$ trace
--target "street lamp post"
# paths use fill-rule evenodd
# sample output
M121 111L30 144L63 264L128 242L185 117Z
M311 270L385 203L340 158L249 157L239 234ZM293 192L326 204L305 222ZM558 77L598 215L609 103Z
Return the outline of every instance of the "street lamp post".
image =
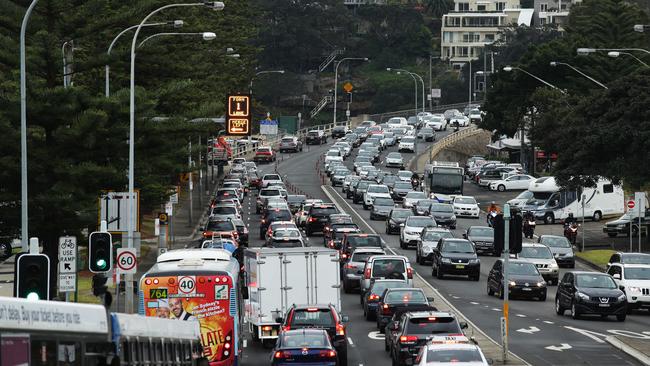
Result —
M338 77L338 69L341 63L345 61L350 61L354 60L359 61L366 61L366 63L369 59L367 57L363 58L359 58L349 57L348 58L344 58L336 62L335 73L334 87L333 108L333 122L334 126L336 124L337 102Z
M484 77L483 78L483 102L485 103L487 92L487 78L490 73L489 71L477 71L476 70L475 75Z
M418 82L414 74L404 69L386 68L387 71L392 72L390 71L395 71L398 75L402 73L408 74L414 81L414 92L415 90L414 97L415 102L414 104L414 108L415 114L417 117L418 109L418 98L417 94L418 86ZM423 94L424 92L424 87L423 89ZM423 104L424 102L424 97L423 99Z
M167 25L171 25L175 28L179 28L183 26L184 22L181 20L173 20L175 21L162 22L143 24L143 27L162 26ZM112 50L118 39L125 33L138 27L138 25L133 25L121 31L113 40L110 44L106 55L110 56ZM108 97L110 96L110 65L107 63L105 66L105 96Z
M33 0L27 9L22 21L20 35L20 76L21 126L21 246L22 252L29 252L28 225L28 193L27 170L27 143L26 90L26 64L25 55L26 51L25 42L25 37L27 25L32 12L39 0Z
M625 55L630 57L634 59L646 67L650 67L650 65L649 65L636 56L631 53L627 52L615 51L608 51L608 56L612 58L616 58L620 56L621 55Z
M552 61L551 63L550 61L550 66L555 67L559 65L567 66L579 74L605 89L609 88L603 84L604 83L600 82L581 71L577 68L567 63Z
M178 7L205 6L217 11L223 10L224 6L223 2L199 2L195 3L181 3L169 4L158 8L147 15L141 22L136 29L133 38L131 48L130 75L130 97L129 156L128 179L128 189L129 193L127 203L127 247L132 249L134 245L133 238L136 217L134 201L134 156L135 154L134 149L135 141L134 137L135 129L135 52L137 44L137 39L141 29L152 16L166 9ZM133 288L132 275L127 275L125 288L126 300L125 312L131 313L133 308Z
M280 74L284 74L285 72L285 70L267 70L263 71L260 71L258 72L252 77L251 78L249 86L249 94L252 100L253 90L253 81L258 75L265 74L276 73Z
M520 71L528 75L533 78L550 87L557 90L563 94L566 94L566 91L565 91L546 81L532 74L525 70L518 67L509 66L505 66L504 68L503 66L503 71L508 72L512 72L510 71L516 70Z
M172 33L157 33L149 36L139 43L137 47L139 48L143 46L147 41L153 38L161 36L191 36L200 35L204 41L210 41L216 39L216 34L212 32L202 32L180 33L174 32Z

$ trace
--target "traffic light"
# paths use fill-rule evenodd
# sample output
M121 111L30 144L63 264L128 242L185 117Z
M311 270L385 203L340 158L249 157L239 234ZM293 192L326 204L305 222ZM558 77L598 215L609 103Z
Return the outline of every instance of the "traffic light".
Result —
M89 241L89 271L96 273L104 273L110 271L112 268L112 238L110 233L106 232L94 232L90 234Z
M509 232L509 252L513 254L519 254L522 250L522 245L523 237L522 239L523 223L523 219L521 213L513 214L510 220Z
M503 214L499 214L494 217L493 221L494 237L493 248L495 256L501 256L504 248L504 221Z
M17 258L16 265L16 293L17 297L32 300L49 300L50 278L50 265L49 256L42 254L22 254Z
M110 308L112 301L112 296L110 292L108 292L108 288L106 284L108 278L103 274L95 274L92 278L92 287L93 295L97 296L102 298L104 306Z

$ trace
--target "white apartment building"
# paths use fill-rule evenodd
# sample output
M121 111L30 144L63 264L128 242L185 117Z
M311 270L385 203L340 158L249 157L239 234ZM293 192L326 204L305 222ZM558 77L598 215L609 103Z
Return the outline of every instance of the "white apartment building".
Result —
M554 24L558 25L558 29L562 30L563 26L566 22L572 5L583 2L581 0L534 0L534 26L543 26L549 24Z
M515 24L520 25L533 26L532 21L534 9L521 9L519 0L455 0L455 10L443 16L441 34L441 59L449 61L454 67L466 63L471 59L477 59L485 45L495 41L501 28Z
M350 6L369 5L385 5L387 4L387 0L344 0L344 5Z

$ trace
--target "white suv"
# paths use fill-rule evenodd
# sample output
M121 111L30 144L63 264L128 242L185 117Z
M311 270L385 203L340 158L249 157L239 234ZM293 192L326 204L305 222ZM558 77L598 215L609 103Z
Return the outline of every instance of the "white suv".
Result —
M406 151L415 152L415 140L416 140L414 136L404 136L400 141L400 142L398 146L398 150L399 152Z
M390 192L389 188L385 185L374 184L370 184L364 194L363 201L363 206L367 211L373 203L375 198L392 198Z
M628 309L635 309L644 308L650 310L650 265L646 264L632 264L612 263L608 268L607 273L613 276L614 280L625 293L627 298Z

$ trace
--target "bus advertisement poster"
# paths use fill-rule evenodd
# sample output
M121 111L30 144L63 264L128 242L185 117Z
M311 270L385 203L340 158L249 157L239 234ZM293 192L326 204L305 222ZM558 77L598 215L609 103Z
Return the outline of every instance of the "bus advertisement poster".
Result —
M221 275L148 277L142 282L142 288L144 299L144 311L146 316L176 319L183 321L199 321L204 355L212 365L231 365L233 358L237 351L234 334L236 314L231 313L237 309L236 298L232 293L232 281L229 276Z

